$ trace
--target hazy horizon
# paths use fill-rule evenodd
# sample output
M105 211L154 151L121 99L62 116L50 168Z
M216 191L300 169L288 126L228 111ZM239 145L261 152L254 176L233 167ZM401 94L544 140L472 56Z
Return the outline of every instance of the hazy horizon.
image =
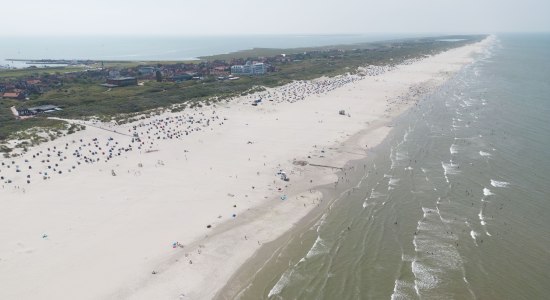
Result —
M126 37L131 38L174 38L187 37L191 38L198 37L243 37L260 36L264 37L275 36L309 37L338 36L362 36L375 37L379 36L382 38L389 36L401 36L404 38L429 37L464 35L485 35L530 34L550 34L550 30L544 30L534 31L495 31L491 32L487 31L471 32L375 32L353 33L265 33L224 34L220 33L204 34L152 34L126 33L110 34L106 33L80 34L73 33L63 34L46 34L42 35L34 34L10 34L0 33L0 37L24 37L31 38L35 37L40 38L54 37L55 38L74 37L91 38L95 37L108 38Z
M0 36L122 36L216 36L239 35L285 35L290 34L309 35L410 33L415 34L463 34L515 32L550 32L550 19L546 15L550 8L550 3L542 0L506 1L487 0L481 3L474 0L457 1L449 0L437 1L433 0L403 1L395 0L383 2L368 0L364 1L342 0L335 5L328 1L305 0L301 1L282 0L275 3L261 3L251 0L237 0L233 1L211 0L204 2L183 3L175 0L159 0L154 2L121 0L116 2L104 0L85 1L54 0L47 2L31 0L19 3L3 3L4 13L0 21L0 27L11 29L0 32Z

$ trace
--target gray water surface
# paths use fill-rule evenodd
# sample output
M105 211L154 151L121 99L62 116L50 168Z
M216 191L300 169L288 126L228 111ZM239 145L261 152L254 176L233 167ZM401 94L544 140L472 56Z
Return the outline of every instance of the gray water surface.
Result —
M402 116L386 141L372 152L369 160L352 162L338 188L349 190L310 228L296 235L262 268L239 294L244 299L549 299L550 292L550 35L501 35L497 44L432 94L425 97L419 105Z

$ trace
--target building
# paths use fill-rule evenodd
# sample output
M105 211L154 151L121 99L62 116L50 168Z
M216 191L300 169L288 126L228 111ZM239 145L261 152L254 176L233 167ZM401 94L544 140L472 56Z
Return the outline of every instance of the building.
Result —
M121 76L119 70L109 70L108 74L109 78L117 78Z
M254 74L265 74L266 72L266 65L263 63L257 63L252 65L253 73Z
M128 86L137 85L137 78L133 77L117 77L115 78L108 78L106 83L108 84L106 85L112 85L117 87Z
M193 79L193 75L191 74L183 73L185 74L181 74L175 75L169 78L168 80L174 82L180 82L189 80Z
M265 74L267 69L264 63L255 63L253 64L249 62L248 62L244 65L235 65L231 66L231 74L240 75L256 75Z
M154 67L139 67L138 70L139 74L143 76L153 76L155 74L156 68Z
M14 99L21 100L25 98L25 96L23 92L17 91L13 91L11 92L7 92L3 93L2 97L8 99Z
M231 74L248 75L253 75L251 65L233 65L235 66L231 66Z
M41 84L41 80L37 79L30 79L26 81L26 84L29 86Z
M217 76L224 76L229 75L230 72L229 72L227 67L223 66L217 66L219 67L215 67L210 70L210 75Z
M48 113L57 111L61 110L60 108L54 105L42 105L36 107L17 109L17 111L19 116L33 116L40 113Z

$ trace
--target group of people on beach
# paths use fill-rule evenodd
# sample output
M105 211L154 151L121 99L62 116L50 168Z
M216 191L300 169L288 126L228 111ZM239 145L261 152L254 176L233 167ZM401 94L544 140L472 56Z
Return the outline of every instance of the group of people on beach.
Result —
M55 176L75 172L80 166L101 163L106 163L118 157L124 156L131 152L147 153L154 150L160 140L182 139L191 134L209 128L213 131L213 125L223 125L225 118L221 117L213 109L209 112L193 110L187 112L159 116L126 125L120 125L95 121L82 122L84 124L104 130L109 134L99 134L93 137L75 139L63 142L49 142L50 145L27 151L16 157L0 159L0 188L4 189L11 187L20 190L22 186L28 185L37 180L48 180ZM113 176L117 174L113 171Z
M75 172L81 165L94 164L102 162L108 162L118 157L124 156L128 153L137 151L144 153L154 151L160 141L184 139L191 134L209 129L214 131L214 126L222 126L227 118L220 116L215 105L201 109L195 108L176 113L162 113L158 115L149 115L130 123L121 125L111 122L88 121L81 124L102 129L111 133L90 138L82 138L61 143L49 142L49 147L24 152L18 157L0 159L0 180L2 189L11 186L19 188L38 179L47 180L57 175ZM370 66L359 68L356 74L347 74L313 80L295 81L286 85L270 89L240 98L244 104L251 99L263 99L277 103L287 102L292 103L303 100L310 96L325 94L331 91L362 79L366 76L377 76L396 68L392 65L380 66ZM397 103L403 102L423 92L421 87L411 89L407 95L387 100L387 113Z

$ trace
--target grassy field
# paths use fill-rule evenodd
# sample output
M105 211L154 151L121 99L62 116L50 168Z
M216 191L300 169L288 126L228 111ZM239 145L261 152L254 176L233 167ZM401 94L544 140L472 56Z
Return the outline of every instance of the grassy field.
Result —
M40 117L29 120L15 120L9 109L13 104L17 107L29 107L38 105L49 104L60 106L63 110L49 115L67 118L83 118L93 116L109 118L122 114L132 114L162 107L168 107L174 104L183 104L190 106L215 96L225 98L239 95L256 86L274 87L288 83L294 80L303 80L352 72L359 66L397 64L404 60L425 55L437 53L455 47L480 40L483 36L472 36L467 40L453 43L439 42L434 38L355 45L347 45L345 49L328 47L301 49L259 49L237 52L245 57L270 56L282 53L301 53L294 56L297 61L274 64L278 71L259 76L249 77L244 76L234 81L220 81L210 78L204 80L188 81L179 83L148 81L142 86L121 87L109 89L99 85L105 81L88 79L65 82L61 87L24 102L8 100L0 100L0 140L5 139L15 131L22 130L35 126L58 126L57 122L51 121ZM205 60L226 59L239 56L235 54L226 54L231 56L214 56L201 58ZM13 74L24 76L30 70L15 70ZM125 66L137 66L143 62L124 62ZM48 69L48 72L59 72L60 68Z
M44 67L35 68L13 69L0 69L0 80L9 79L14 79L33 76L37 77L46 74L60 74L83 71L90 68L98 68L102 66L102 62L98 62L85 66L66 66ZM103 61L103 67L108 68L133 68L142 65L172 64L181 63L197 63L201 60L193 60L189 61Z
M70 66L66 67L54 67L36 68L14 69L0 69L0 79L15 79L24 77L37 76L44 74L57 74L57 73L61 74L69 72L73 72L82 71L86 68L83 67L75 66Z

